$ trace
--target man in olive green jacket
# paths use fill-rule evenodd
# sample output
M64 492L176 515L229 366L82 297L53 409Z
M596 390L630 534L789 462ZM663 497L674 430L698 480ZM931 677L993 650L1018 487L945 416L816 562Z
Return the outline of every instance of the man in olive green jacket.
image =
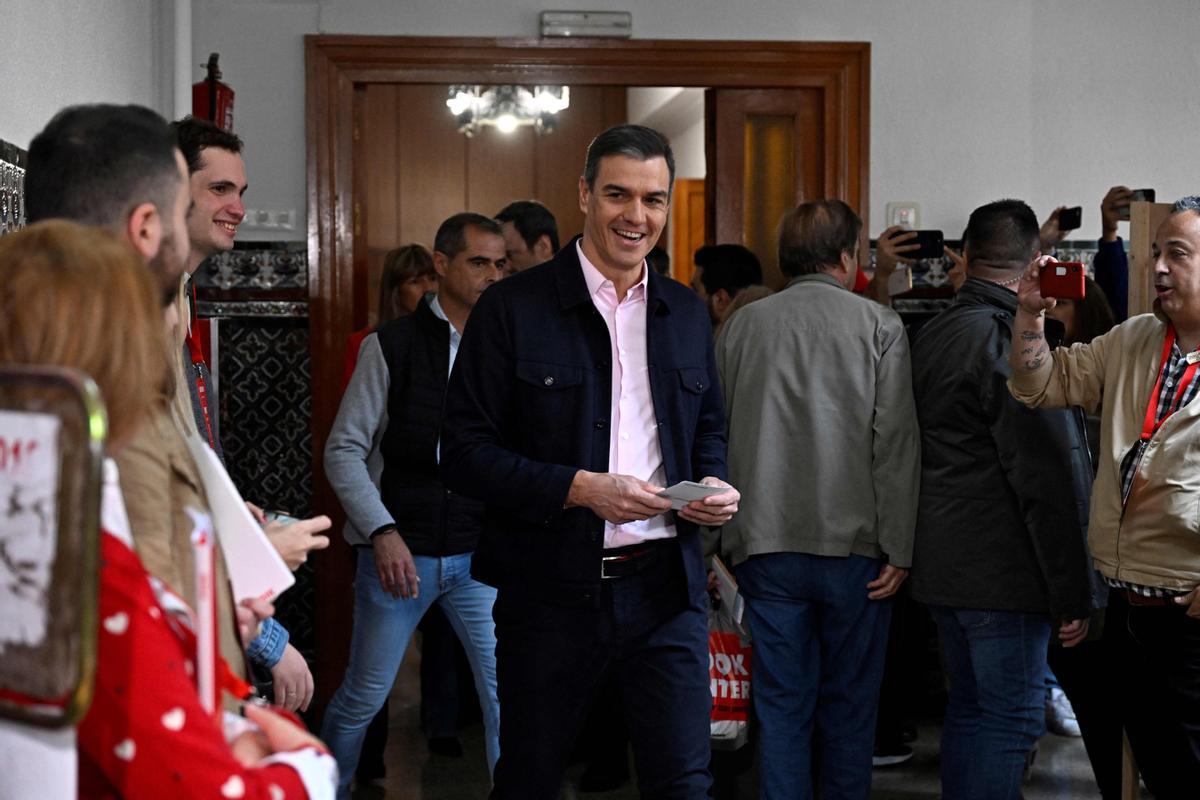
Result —
M877 703L894 594L910 568L919 479L919 439L907 342L901 321L893 311L850 292L856 270L861 220L841 201L820 201L799 206L781 222L779 266L793 280L783 291L740 309L726 324L716 351L728 410L730 479L745 489L740 513L722 528L744 597L754 645L752 692L763 732L761 779L763 800L801 796L818 772L825 798L869 797ZM814 735L820 739L821 769L811 767Z

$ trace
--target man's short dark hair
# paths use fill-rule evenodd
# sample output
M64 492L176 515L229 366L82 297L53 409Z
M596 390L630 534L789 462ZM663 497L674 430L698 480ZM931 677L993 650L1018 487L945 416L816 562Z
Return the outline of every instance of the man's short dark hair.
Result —
M233 133L223 130L210 121L189 115L179 120L171 123L178 145L184 156L189 174L193 174L204 167L202 152L205 148L214 147L238 154L242 153L243 144L241 139Z
M651 269L660 275L666 276L670 276L670 256L666 250L660 246L656 245L647 253L645 258Z
M557 252L560 247L556 219L546 206L535 200L514 201L503 208L495 217L498 222L511 222L528 248L532 248L543 234L549 238L552 251Z
M970 215L964 237L964 246L967 251L968 267L977 265L1000 270L1024 270L1039 247L1039 225L1033 210L1023 201L1012 199L1003 199L979 207Z
M646 126L630 124L623 124L609 128L597 136L588 146L583 175L585 182L589 189L593 189L600 160L607 156L620 155L643 161L647 161L659 157L665 158L669 172L669 181L668 192L672 191L675 177L675 163L672 150L666 137L657 131Z
M736 244L706 245L697 250L694 256L694 263L701 268L700 279L707 294L711 296L723 288L732 299L741 290L749 286L763 284L761 263L755 254L744 246Z
M499 236L503 236L500 224L494 219L473 212L462 212L447 219L440 225L435 237L433 250L438 253L442 253L446 258L452 260L466 248L466 240L465 231L468 226Z
M835 199L823 199L801 204L786 214L780 222L778 254L780 270L788 277L818 273L839 265L842 252L853 255L857 250L862 223L857 214L843 201Z
M30 144L25 186L26 217L29 223L51 218L63 218L103 227L123 224L138 205L152 202L163 216L173 213L180 177L175 155L177 148L174 136L165 119L149 109L138 105L75 105L58 112Z

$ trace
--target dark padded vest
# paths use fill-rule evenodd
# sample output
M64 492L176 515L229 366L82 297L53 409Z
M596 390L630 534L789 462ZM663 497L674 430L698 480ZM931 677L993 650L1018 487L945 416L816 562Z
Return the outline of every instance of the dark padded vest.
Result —
M381 497L412 554L444 557L474 551L482 528L485 507L480 502L448 491L441 482L437 460L437 444L442 422L443 406L448 376L450 325L436 316L424 299L413 314L390 322L378 329L378 340L389 372L388 423L381 444L384 467L381 479Z

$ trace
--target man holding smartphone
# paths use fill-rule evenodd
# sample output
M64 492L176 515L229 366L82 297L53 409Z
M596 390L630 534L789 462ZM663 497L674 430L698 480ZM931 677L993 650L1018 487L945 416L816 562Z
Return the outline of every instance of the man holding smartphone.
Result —
M1118 322L1125 320L1128 314L1128 260L1123 241L1118 234L1118 223L1129 220L1129 208L1135 192L1127 187L1118 185L1110 188L1102 200L1100 207L1102 224L1102 231L1093 265L1096 282L1103 289Z
M1110 587L1099 668L1105 670L1110 692L1147 788L1159 798L1192 797L1200 780L1200 607L1200 550L1196 512L1200 499L1200 476L1195 455L1200 438L1200 406L1192 401L1200 386L1196 373L1200 358L1200 196L1181 199L1157 231L1154 243L1155 313L1135 316L1088 344L1054 349L1048 344L1045 314L1056 302L1040 293L1040 271L1053 261L1044 258L1032 263L1019 284L1019 305L1012 331L1012 395L1034 409L1078 406L1101 415L1101 451L1088 530L1089 543L1096 566Z
M942 739L941 776L944 797L1018 798L1027 756L1045 729L1045 673L1047 646L1052 635L1068 646L1084 639L1092 603L1084 529L1091 476L1081 425L1070 411L1028 411L1007 394L1008 349L1017 310L1016 286L1039 245L1039 226L1031 209L1019 200L1002 200L977 208L970 216L965 237L967 277L952 306L924 325L913 343L913 380L921 429L922 473L910 595L930 607L945 654L950 693ZM1018 339L1014 353L1029 346Z

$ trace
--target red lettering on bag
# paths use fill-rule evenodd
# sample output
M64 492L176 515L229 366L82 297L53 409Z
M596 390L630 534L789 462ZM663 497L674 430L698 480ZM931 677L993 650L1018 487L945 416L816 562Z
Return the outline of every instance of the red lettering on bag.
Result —
M743 642L736 632L709 631L709 655L710 687L713 698L712 720L747 721L750 704L750 659L751 647Z

